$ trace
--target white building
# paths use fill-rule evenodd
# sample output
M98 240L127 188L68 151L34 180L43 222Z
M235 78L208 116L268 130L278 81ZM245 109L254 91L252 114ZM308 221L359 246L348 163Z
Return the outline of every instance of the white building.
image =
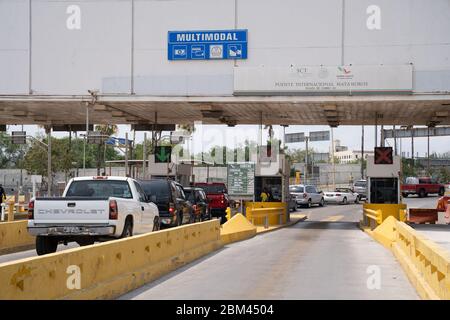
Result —
M335 152L335 156L339 161L341 163L345 164L360 160L361 158L361 150L345 150L347 151L343 151ZM375 152L365 150L364 153L364 158L366 161L368 156L373 156Z

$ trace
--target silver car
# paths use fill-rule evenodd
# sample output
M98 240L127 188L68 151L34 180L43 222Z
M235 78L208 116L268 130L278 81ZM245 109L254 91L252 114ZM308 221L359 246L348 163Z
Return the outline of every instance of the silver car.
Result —
M353 192L357 193L360 197L360 199L363 198L367 198L367 180L359 180L355 182L353 186Z
M305 185L302 184L298 185L291 185L289 188L289 192L295 199L297 206L304 206L310 208L313 204L317 204L320 206L324 206L325 202L323 192L318 190L315 186L309 185Z

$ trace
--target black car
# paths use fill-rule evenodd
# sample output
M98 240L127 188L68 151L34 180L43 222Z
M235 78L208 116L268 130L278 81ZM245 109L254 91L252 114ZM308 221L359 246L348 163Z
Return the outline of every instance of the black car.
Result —
M196 221L200 221L211 220L211 213L209 209L209 202L206 195L205 191L201 188L197 187L185 187L184 190L187 198L193 206L194 214L195 212Z
M183 187L178 183L171 180L156 179L152 180L140 180L139 182L149 200L156 204L159 210L159 214L161 225L161 227L170 226L179 226L183 224L193 223L195 221L195 217L192 205L186 197Z

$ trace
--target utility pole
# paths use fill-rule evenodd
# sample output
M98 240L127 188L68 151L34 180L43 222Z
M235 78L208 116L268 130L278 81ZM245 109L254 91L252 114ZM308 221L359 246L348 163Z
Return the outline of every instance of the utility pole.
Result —
M52 183L53 185L52 178L52 173L51 169L52 165L51 153L52 153L51 133L51 129L52 129L51 125L48 125L45 127L48 139L48 146L47 150L48 156L47 154L48 166L47 170L48 172L48 179L47 196L51 197L52 189Z
M331 127L331 131L332 149L332 153L331 151L332 159L332 166L333 170L332 175L332 181L333 189L334 191L336 187L335 182L335 157L334 155L335 151L335 147L334 132L333 127Z
M143 152L143 179L146 179L146 175L147 159L147 151L146 147L147 139L147 132L144 132Z
M412 167L414 168L415 163L414 156L414 129L413 131L414 127L412 125L410 129L411 131L411 157Z
M83 160L83 175L86 176L86 148L89 131L89 105L90 104L86 103L86 133L84 141Z
M305 136L306 149L305 160L306 169L305 172L305 183L308 183L308 177L309 171L308 173L309 167L308 149L309 147L308 143L309 141L309 137L307 136Z
M381 147L385 147L385 140L384 129L384 125L381 125L380 136L380 141Z
M393 125L393 129L394 143L394 155L398 155L397 144L396 131L396 127L397 126Z
M378 113L375 113L375 147L379 146L377 145L378 141L378 133L377 129L378 123Z
M362 125L361 145L361 179L364 179L364 125Z
M430 175L430 126L427 126L427 167L428 175Z
M128 176L128 154L129 150L128 141L128 132L126 132L125 135L125 176Z

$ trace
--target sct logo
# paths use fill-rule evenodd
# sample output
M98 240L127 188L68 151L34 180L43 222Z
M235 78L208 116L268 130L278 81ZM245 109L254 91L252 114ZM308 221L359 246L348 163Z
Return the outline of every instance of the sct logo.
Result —
M347 68L342 67L338 67L338 70L343 73L346 74L350 74L351 72L351 70Z
M187 57L187 47L184 45L179 45L177 46L173 46L173 52L172 50L173 59L186 59Z

